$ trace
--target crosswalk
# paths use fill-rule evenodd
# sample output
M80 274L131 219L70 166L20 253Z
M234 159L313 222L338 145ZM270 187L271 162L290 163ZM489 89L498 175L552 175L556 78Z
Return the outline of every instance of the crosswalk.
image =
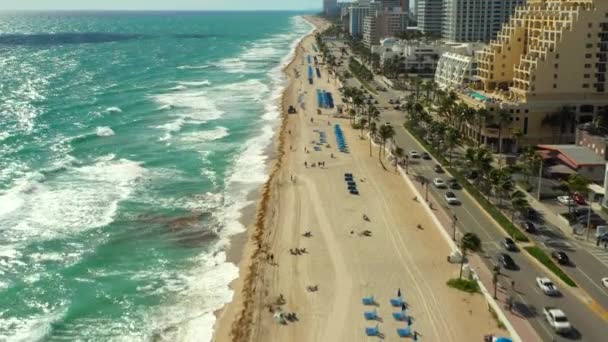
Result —
M603 264L608 267L608 249L604 249L603 247L598 247L594 246L586 249L586 250Z

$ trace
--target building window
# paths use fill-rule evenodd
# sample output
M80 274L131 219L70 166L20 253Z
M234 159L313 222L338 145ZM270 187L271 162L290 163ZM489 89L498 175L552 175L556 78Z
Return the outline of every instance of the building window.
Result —
M556 68L560 67L559 66L559 64L557 63L553 66Z
M529 110L527 109L524 110L525 113L529 113Z
M581 87L585 88L589 88L589 84L583 84L583 86Z
M591 64L585 64L584 67L587 68L591 68Z
M586 48L592 48L593 46L593 44L589 43L587 45L586 43Z
M585 58L590 59L588 58L592 58L592 54L585 54Z
M524 120L523 134L526 135L527 135L528 131L528 117L525 117Z
M557 88L557 84L553 84L553 87L554 89Z
M558 75L556 74L553 75L555 80L556 79L558 78Z

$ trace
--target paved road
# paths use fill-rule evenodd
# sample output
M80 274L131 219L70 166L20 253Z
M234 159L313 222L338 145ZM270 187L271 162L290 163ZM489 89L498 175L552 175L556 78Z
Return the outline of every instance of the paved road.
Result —
M515 283L516 310L527 318L544 341L567 341L572 340L595 341L605 341L608 334L608 317L601 318L597 307L584 302L577 294L565 286L558 283L558 287L563 291L563 296L555 298L545 296L535 285L535 277L548 275L539 265L523 252L509 253L521 269L516 271L504 270L500 282L504 288L511 288L511 280ZM458 216L458 230L476 232L484 242L485 263L490 267L496 264L496 255L504 251L500 243L505 236L503 232L474 200L457 191L462 202L461 206L450 207L448 210ZM567 314L576 330L572 336L564 337L554 334L541 315L543 306L555 306L560 308ZM395 126L397 133L395 139L397 144L407 151L412 150L423 151L422 147L402 128L401 124L404 120L404 112L392 110L383 110L381 116L381 123L390 122ZM421 161L416 165L412 165L412 170L430 179L438 176L433 170L434 162L430 161ZM376 97L380 102L378 106L382 108L391 108L387 100L397 98L404 93L390 90L386 92L380 92ZM441 203L447 207L443 198L443 191L431 187L430 194L435 199L435 203ZM594 267L592 264L595 258L587 259L576 254L576 262ZM353 78L348 80L348 85L359 86L358 82ZM567 271L572 274L580 272L577 267ZM582 274L574 279L584 278ZM603 289L595 289L599 292Z

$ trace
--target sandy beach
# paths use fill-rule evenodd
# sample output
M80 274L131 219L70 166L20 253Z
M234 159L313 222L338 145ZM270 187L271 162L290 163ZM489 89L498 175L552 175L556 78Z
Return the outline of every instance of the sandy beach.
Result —
M450 248L419 202L413 201L414 193L392 166L383 167L378 161L378 149L374 146L370 157L369 141L360 137L360 132L352 129L348 119L333 118L334 110L323 110L321 115L317 114L317 88L332 92L336 105L341 103L338 81L320 64L321 78L314 77L314 84L308 84L306 55L317 55L313 50L314 36L310 35L302 41L292 62L285 70L289 80L283 99L284 114L290 104L296 106L299 113L284 116L277 144L277 159L272 167L269 181L262 190L254 223L249 227L240 264L240 277L232 284L235 294L233 301L218 313L214 341L368 341L364 328L377 325L387 341L398 340L396 329L405 327L406 323L396 321L391 314L401 309L392 307L389 302L400 290L408 306L407 314L413 316L412 328L426 341L479 341L485 333L502 333L488 311L482 295L470 295L448 288L445 281L458 275L458 266L445 262ZM338 152L334 130L334 124L341 125L350 153ZM279 325L272 315L279 310L296 313L297 321ZM360 195L351 195L346 188L344 173L353 173ZM319 141L319 132L326 133L328 148L325 144L315 151L313 142ZM378 312L379 321L365 321L364 310ZM374 295L377 306L364 306L361 298ZM320 29L328 25L317 18L308 18ZM296 249L306 249L298 255L291 253ZM276 302L280 295L285 303ZM318 290L309 292L310 285ZM363 220L364 213L370 221Z

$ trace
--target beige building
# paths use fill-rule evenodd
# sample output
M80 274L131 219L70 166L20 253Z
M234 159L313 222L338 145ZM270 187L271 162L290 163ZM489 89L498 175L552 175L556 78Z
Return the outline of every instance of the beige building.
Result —
M506 152L524 144L551 144L574 143L576 124L589 122L608 105L608 95L606 91L606 68L608 48L608 0L528 0L526 6L519 7L488 47L476 54L478 69L474 88L461 93L461 98L475 108L486 108L492 115L503 110L511 115L511 121L503 131L503 147ZM482 139L491 146L497 146L498 126L489 125L482 132ZM475 128L469 127L470 135L476 135Z

